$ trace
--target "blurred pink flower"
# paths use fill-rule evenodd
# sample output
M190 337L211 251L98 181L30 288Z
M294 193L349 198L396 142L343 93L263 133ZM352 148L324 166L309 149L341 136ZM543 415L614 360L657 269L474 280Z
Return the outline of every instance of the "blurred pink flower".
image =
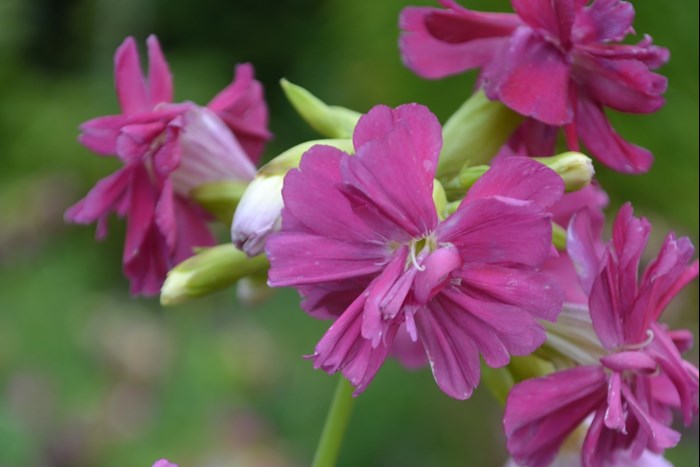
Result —
M548 465L555 457L564 440L589 416L593 417L582 448L581 461L584 466L598 466L616 462L620 455L636 460L647 450L658 454L678 443L681 435L669 427L672 420L672 409L679 409L687 426L698 412L698 369L683 359L680 354L692 345L692 334L688 331L670 331L657 321L663 310L677 293L698 274L698 261L691 262L694 250L688 238L676 239L673 233L668 235L657 257L638 281L638 265L650 233L650 226L646 219L633 217L631 205L621 207L614 225L613 238L601 258L597 256L591 233L570 236L570 254L582 274L582 288L588 292L591 321L605 354L598 365L585 365L557 372L541 378L524 381L513 388L507 400L504 421L509 450L518 463L535 466Z
M254 80L250 64L237 65L235 80L204 108L191 103L172 104L172 78L156 37L151 35L147 40L149 63L148 78L142 74L135 42L131 36L124 41L115 54L115 84L122 113L90 120L81 126L80 143L100 155L117 156L124 165L114 173L99 181L86 197L68 210L65 216L68 221L85 224L97 222L97 239L106 236L108 215L114 213L127 218L127 230L123 258L124 273L130 280L132 293L149 295L158 293L167 272L171 267L193 254L193 247L213 245L214 240L206 224L209 216L188 198L190 190L203 183L220 180L251 180L256 172L253 161L257 160L269 135L267 128L267 110L260 83Z
M428 78L440 78L475 68L483 68L480 82L488 98L499 100L518 113L529 117L512 145L524 148L531 155L552 155L558 128L563 127L570 148L578 150L578 137L602 163L618 171L630 173L646 172L653 162L651 153L622 139L614 130L605 116L604 107L628 113L649 113L657 110L665 103L662 95L666 89L666 78L650 71L669 61L669 50L653 45L649 35L634 45L620 43L633 29L634 9L631 3L618 0L597 0L587 5L585 0L511 0L516 14L474 12L462 7L453 0L439 0L445 9L410 7L403 10L400 21L402 32L400 46L404 63L419 75Z
M270 261L269 282L270 286L296 286L305 298L301 306L312 315L324 317L339 315L311 355L315 366L331 373L341 370L360 393L366 388L392 348L393 341L402 325L412 342L420 342L427 355L438 386L451 397L467 399L480 380L479 355L493 368L508 364L511 355L527 355L544 342L545 334L537 319L554 320L561 309L562 295L548 275L536 271L551 252L551 217L544 209L559 199L564 191L561 178L543 165L525 158L509 158L491 168L471 189L455 213L440 222L432 196L435 171L442 142L441 129L436 117L421 105L409 104L393 109L378 105L360 119L353 136L355 157L332 147L317 145L304 154L299 169L290 171L284 179L282 231L269 237L266 249Z
M173 463L172 463L166 459L160 459L154 463L152 467L178 467L178 465Z

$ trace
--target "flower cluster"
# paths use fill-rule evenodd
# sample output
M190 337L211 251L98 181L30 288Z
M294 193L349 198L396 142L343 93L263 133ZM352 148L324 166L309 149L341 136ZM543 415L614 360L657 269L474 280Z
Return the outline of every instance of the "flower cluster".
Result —
M170 74L155 37L148 38L150 68L147 81L140 72L134 41L128 38L116 53L116 86L123 115L98 118L82 125L81 143L101 155L116 155L125 166L101 182L66 214L71 222L98 222L98 236L104 235L108 213L115 212L128 220L123 263L134 293L156 294L173 265L163 289L162 304L172 304L210 292L245 277L248 296L258 295L260 272L266 270L269 287L295 287L302 298L301 308L315 318L333 321L308 358L315 368L344 375L359 396L366 389L387 358L394 356L409 367L429 365L439 389L455 399L468 399L483 379L481 362L509 377L504 419L508 449L517 465L547 466L558 458L586 466L623 465L650 459L662 461L663 450L677 445L681 435L670 426L676 410L689 425L698 413L698 369L680 355L692 346L692 333L670 329L658 320L669 303L699 272L690 240L670 234L640 278L638 272L651 227L626 204L618 212L609 244L602 241L608 196L595 179L592 160L580 152L579 140L605 166L624 173L645 173L652 165L652 153L620 138L606 118L604 108L631 113L652 113L661 107L667 79L653 72L670 58L646 36L635 45L620 42L632 32L633 6L619 0L511 0L515 13L484 13L468 10L452 0L441 0L442 8L408 7L400 14L400 49L405 64L422 77L439 78L480 67L475 94L442 126L426 106L413 103L392 108L379 104L364 114L325 104L305 90L283 80L283 88L301 116L328 140L306 142L289 149L256 172L255 165L267 138L267 110L250 65L239 65L234 82L204 107L189 102L173 104ZM199 189L219 181L240 182L248 188L228 208L239 207L229 222L233 244L217 246L189 259L195 246L214 245ZM513 356L527 357L535 354L550 364L523 381L509 372ZM560 128L568 151L554 158ZM575 457L561 451L564 444L579 446Z

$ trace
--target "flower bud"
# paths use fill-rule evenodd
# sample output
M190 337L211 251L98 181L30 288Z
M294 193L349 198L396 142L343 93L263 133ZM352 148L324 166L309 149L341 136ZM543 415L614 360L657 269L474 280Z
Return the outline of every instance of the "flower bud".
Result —
M590 184L595 172L591 158L583 154L576 152L566 152L564 153L550 157L539 157L534 159L542 163L559 174L564 181L566 190L568 192L579 190Z
M320 144L332 146L349 153L355 152L350 139L331 139L327 140L318 140L302 143L286 151L275 158L259 170L258 175L250 184L241 198L233 218L231 229L232 242L250 256L254 256L262 253L267 236L273 232L279 230L283 203L281 191L284 177L289 170L298 166L303 154L313 146Z
M200 297L228 287L243 277L264 271L268 266L267 259L263 256L249 258L232 244L226 244L206 249L194 256L182 262L169 271L161 290L160 302L164 306L176 305L190 299Z
M443 145L435 178L444 179L449 179L457 175L465 165L473 166L488 163L506 142L523 119L520 115L514 112L498 101L489 101L481 89L468 99L447 121L443 127Z
M283 207L282 190L284 175L273 175L269 176L258 176L251 183L243 195L234 215L231 230L232 242L249 256L259 255L263 250L268 235L273 232L279 230L281 222L281 211Z
M170 175L175 191L184 196L188 196L192 190L205 183L222 181L247 182L253 179L256 171L255 167L244 151L234 135L222 120L211 110L201 107L193 107L184 114L173 125L180 128L179 135L180 150L178 168Z
M279 82L289 101L303 119L314 129L322 135L331 138L351 138L354 129L361 114L352 110L338 106L329 106L313 95L307 90L284 79Z

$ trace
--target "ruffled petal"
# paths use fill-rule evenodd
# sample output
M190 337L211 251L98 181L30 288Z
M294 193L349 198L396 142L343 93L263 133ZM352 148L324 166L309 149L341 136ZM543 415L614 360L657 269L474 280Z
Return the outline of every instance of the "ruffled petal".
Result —
M625 173L643 173L649 170L653 161L653 157L650 151L630 143L621 138L615 131L607 119L601 106L584 97L580 97L577 102L576 121L578 135L594 157L607 166L615 170Z
M574 41L578 43L600 43L609 41L618 42L634 31L632 26L635 14L633 5L627 1L615 0L597 0L580 10L576 17L573 29Z
M465 327L458 321L460 314L465 312L456 306L444 306L437 297L427 307L420 310L415 315L416 323L420 339L426 351L434 378L441 390L453 398L463 400L469 398L480 380L479 352L471 336L465 333Z
M82 224L88 224L106 216L112 211L116 210L117 206L121 200L125 198L131 178L133 167L125 167L97 182L84 198L66 211L64 217L66 221Z
M314 353L311 357L314 362L314 368L321 369L331 374L341 370L343 374L356 388L354 395L361 393L371 381L387 356L398 327L391 328L383 340L375 348L370 341L361 336L362 319L366 296L362 293L329 329L317 345Z
M560 200L564 192L564 184L560 176L541 163L525 158L505 158L494 164L485 174L480 177L467 193L465 201L470 202L477 199L500 196L518 199L526 201L533 201L543 207L548 207Z
M558 39L560 43L566 47L571 43L571 33L577 14L581 7L581 0L559 0L555 1L547 0L512 0L513 8L523 21L532 27L542 29L548 32Z
M127 228L123 257L125 263L129 262L137 256L144 254L148 255L148 251L144 251L144 245L146 238L150 231L154 220L156 202L158 194L150 179L147 169L143 166L138 166L134 168L130 184L128 217ZM151 238L149 238L151 243L155 243L159 240L155 239L156 234L150 232Z
M313 284L320 282L329 282L376 274L383 268L387 261L388 253L383 245L375 245L364 243L349 243L321 236L300 232L287 232L283 231L269 236L266 245L266 251L271 264L268 283L273 287Z
M435 228L438 220L432 196L433 182L442 141L441 127L437 119L426 107L416 104L407 104L394 109L384 106L376 106L360 119L353 135L353 141L356 151L355 157L342 158L340 168L345 190L362 204L373 205L386 217L414 238L425 236Z
M607 392L605 374L600 366L582 366L575 368L557 372L541 378L527 380L514 386L509 395L505 406L504 424L508 449L512 456L521 464L536 466L547 466L556 455L560 447L569 434L589 415L604 404Z
M590 50L586 52L579 51L575 55L575 61L574 74L581 87L590 98L599 104L622 112L633 113L651 113L656 111L664 105L665 101L662 95L667 89L667 79L662 75L649 71L647 65L636 59L622 59L617 57L607 58L593 55L594 51Z
M117 50L115 54L114 62L115 70L115 83L118 99L122 110L125 115L146 111L151 108L144 78L141 68L137 49L135 41L133 37L127 37Z
M462 202L456 212L441 223L437 231L439 243L453 243L460 252L465 263L508 264L520 264L532 267L539 267L551 252L551 216L534 203L515 199L497 196Z
M554 321L562 309L563 299L563 292L554 279L547 274L537 271L530 271L506 267L482 264L467 263L455 275L461 279L460 289L469 291L473 296L477 296L497 304L502 303L516 307L538 318Z
M231 129L253 163L257 165L266 143L272 136L268 128L268 109L264 97L263 88L260 82L254 79L254 71L252 65L246 63L236 65L233 82L215 96L206 107L216 112L219 116Z
M284 206L282 221L285 229L289 229L293 217L295 225L294 230L302 230L316 235L325 236L339 240L369 242L381 240L383 238L393 238L397 228L380 216L371 216L372 212L366 212L361 218L358 214L359 210L351 204L339 188L342 182L340 171L340 161L351 156L331 146L315 145L303 155L298 169L289 171L285 177L283 190ZM371 218L371 222L368 226L363 219Z
M455 5L446 10L417 7L408 7L401 12L399 25L402 31L399 42L402 59L406 66L421 76L427 78L440 78L482 66L495 57L497 52L515 28L521 24L516 15L499 13L481 13L468 10Z
M147 44L149 63L149 70L148 75L151 107L154 107L161 103L168 103L172 101L173 97L173 88L172 77L167 63L163 55L158 39L155 35L150 35L147 39Z
M574 114L569 97L570 65L562 51L529 28L521 27L514 32L508 44L499 60L494 60L485 67L483 74L483 84L485 93L490 99L499 100L504 104L522 115L531 117L547 124L559 126L572 122Z

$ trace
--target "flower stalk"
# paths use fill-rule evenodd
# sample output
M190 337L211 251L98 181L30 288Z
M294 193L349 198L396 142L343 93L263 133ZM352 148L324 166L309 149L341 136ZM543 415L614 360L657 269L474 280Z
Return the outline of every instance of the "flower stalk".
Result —
M342 442L352 411L354 403L354 398L352 397L353 387L344 377L340 376L339 380L319 442L313 462L311 467L332 467L336 465Z

